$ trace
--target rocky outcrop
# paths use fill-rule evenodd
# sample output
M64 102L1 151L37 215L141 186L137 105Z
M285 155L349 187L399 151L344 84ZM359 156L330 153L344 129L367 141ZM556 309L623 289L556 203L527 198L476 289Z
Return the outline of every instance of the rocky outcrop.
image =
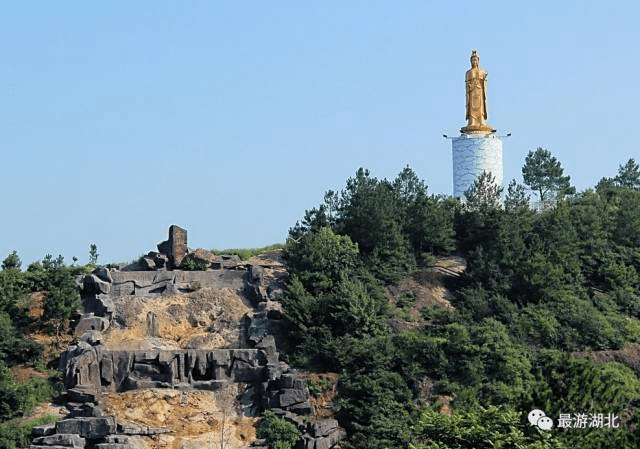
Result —
M176 225L171 225L169 229L169 239L157 245L159 252L167 256L169 264L174 267L179 267L187 253L187 231Z
M345 436L335 419L317 420L306 383L280 359L277 346L282 308L275 298L285 285L280 262L266 259L264 265L243 262L236 256L216 256L205 250L192 250L187 247L186 231L176 226L171 226L168 240L158 245L159 252L152 252L143 257L142 263L147 271L133 271L99 268L89 275L77 279L85 312L74 329L79 341L62 353L60 365L66 390L65 395L68 416L55 424L33 427L33 448L144 449L144 438L165 433L171 430L118 421L112 416L104 416L102 396L139 390L160 389L187 391L213 391L216 396L233 384L243 385L243 413L255 416L267 408L300 428L302 438L296 447L304 449L329 449ZM196 349L168 349L158 323L158 309L139 305L162 300L168 298L169 319L185 316L205 332L219 336L222 328L236 332L241 338L224 340L228 346L220 347L207 346L212 340L203 337ZM147 327L140 338L154 341L152 349L134 350L128 345L110 346L107 340L117 332L127 332L127 324L135 318ZM246 301L235 299L243 309L234 315L224 312L218 316L210 295L198 298L194 292L201 289L238 292ZM203 271L183 271L174 269L187 257L208 268ZM171 307L180 307L180 313L171 312ZM230 296L223 296L228 310ZM182 300L171 299L182 294Z

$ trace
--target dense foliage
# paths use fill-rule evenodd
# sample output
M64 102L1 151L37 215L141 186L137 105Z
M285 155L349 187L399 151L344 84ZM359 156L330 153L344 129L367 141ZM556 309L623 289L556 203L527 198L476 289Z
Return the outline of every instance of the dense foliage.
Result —
M263 415L263 418L260 424L257 433L257 437L266 439L270 448L275 449L291 449L300 438L300 432L295 425L283 419L278 417L270 410L266 410Z
M13 449L29 447L32 441L32 429L33 427L51 423L56 421L60 418L57 416L43 416L43 417L25 422L26 423L10 422L0 424L0 448L7 449Z
M76 275L86 273L88 267L66 266L62 257L54 258L48 254L42 261L30 264L26 271L21 271L21 261L15 250L4 259L0 273L0 423L0 447L10 448L25 447L31 442L31 427L45 421L20 423L18 419L24 415L30 413L34 406L58 394L59 384L54 373L44 377L35 377L20 383L15 380L9 368L18 364L44 371L42 356L43 348L38 344L24 337L32 329L52 333L59 332L64 323L80 305L80 295L74 280ZM37 322L31 322L27 315L34 293L38 293L42 299L42 318Z
M288 356L292 362L309 367L323 367L340 372L340 421L350 435L342 447L365 448L405 447L426 448L491 447L612 447L632 448L640 445L638 362L597 364L587 356L595 351L639 350L640 335L640 173L634 160L620 167L617 177L601 179L596 188L575 194L556 159L543 149L530 153L525 164L528 184L547 204L540 210L530 208L528 189L512 180L505 192L494 184L491 174L483 174L465 194L465 202L428 194L426 186L408 166L392 181L377 179L361 168L340 193L328 191L323 204L310 210L290 231L285 253L291 275L287 292L281 298L291 326L295 348ZM427 269L437 255L460 254L467 260L467 270L454 286L453 310L432 306L422 309L423 323L412 330L394 330L389 326L395 306L385 296L384 286L397 282L418 269ZM622 428L554 429L548 433L527 423L527 413L534 408L544 409L550 418L569 413L618 414ZM438 413L433 403L439 401L451 402L452 417ZM412 307L412 296L396 300L397 307Z

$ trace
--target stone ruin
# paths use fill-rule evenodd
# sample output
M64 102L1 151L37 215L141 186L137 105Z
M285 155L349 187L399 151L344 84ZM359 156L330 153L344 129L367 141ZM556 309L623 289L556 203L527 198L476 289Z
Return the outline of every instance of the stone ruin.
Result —
M122 268L127 271L153 270L158 271L173 270L180 269L185 259L194 261L197 267L204 269L241 268L245 266L237 255L215 255L210 251L202 248L192 249L187 246L187 231L176 225L172 225L169 229L169 235L168 240L162 242L157 245L158 251L152 251L141 257L137 264Z
M60 364L66 390L64 394L68 416L53 424L34 427L32 449L59 448L123 449L144 449L144 438L155 438L172 430L161 427L151 427L117 419L104 413L103 395L153 389L217 392L232 384L243 385L243 413L256 416L267 408L297 426L302 434L297 449L330 449L346 434L333 418L317 419L306 384L286 363L280 361L277 342L282 315L280 305L273 299L284 287L286 272L281 263L247 263L233 257L215 256L205 250L189 250L186 231L174 225L169 229L169 239L157 245L159 252L151 252L142 258L143 270L97 268L92 274L78 278L84 312L74 328L79 340L62 354ZM164 337L153 312L146 313L145 349L136 349L133 339L116 348L109 344L110 334L127 331L127 315L143 315L145 310L164 298L195 295L201 289L236 295L248 304L247 313L240 320L228 319L222 325L234 337L212 345L200 337L187 341L186 347L172 347ZM188 254L207 265L205 271L184 271L177 269ZM212 333L223 331L218 326L222 312L217 311L209 327ZM166 309L182 320L184 311L173 305ZM250 444L254 449L267 448L265 441L256 440ZM192 307L194 314L208 307L201 302Z

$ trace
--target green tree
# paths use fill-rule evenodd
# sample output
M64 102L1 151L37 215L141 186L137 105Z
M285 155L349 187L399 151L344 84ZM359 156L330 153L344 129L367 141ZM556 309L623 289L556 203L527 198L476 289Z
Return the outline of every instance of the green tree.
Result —
M526 157L522 171L524 182L531 190L537 192L540 202L546 202L563 196L563 195L575 193L575 188L570 186L570 176L563 176L564 169L561 167L561 163L546 149L539 147L535 152L531 150Z
M90 246L89 257L89 263L94 265L98 263L97 262L99 256L97 248L97 245L92 243Z
M277 417L271 410L266 410L263 414L263 419L259 426L257 433L257 437L266 439L270 448L275 449L292 449L296 443L300 438L300 432L294 424L286 421L282 418Z
M395 283L416 269L416 262L408 240L403 232L403 221L402 206L398 201L391 183L386 180L381 181L371 176L368 170L360 168L355 177L347 179L347 186L341 193L339 212L336 227L338 233L349 235L352 240L357 243L364 260L370 270L380 279L387 283Z
M361 265L359 253L357 244L353 243L350 236L338 235L330 227L323 227L314 232L300 233L298 239L291 237L287 240L286 251L286 260L290 273L297 275L307 289L312 292L327 291L340 280L342 275L352 273Z
M522 185L517 183L515 179L512 179L508 186L507 191L505 198L504 205L506 210L511 210L524 207L528 207L530 199L530 196L526 192L526 188Z
M434 408L425 408L414 427L414 434L409 449L483 449L504 448L533 449L562 449L567 447L556 437L551 433L532 431L523 424L522 413L505 407L491 406L485 409L478 409L470 411L453 411L451 418L439 412Z
M462 208L458 210L455 219L455 228L461 251L467 252L475 249L480 246L486 249L491 248L497 236L498 224L501 218L500 197L502 190L495 182L495 177L484 171L465 192L464 195L466 200Z
M16 251L14 250L6 257L2 263L1 267L3 271L12 269L16 270L20 270L21 265L21 261Z
M640 168L639 164L635 162L634 158L630 158L624 166L620 165L618 172L618 175L614 178L614 182L618 185L622 187L636 189L636 190L640 189Z
M503 188L496 183L495 178L490 172L483 171L469 188L463 193L466 200L465 207L469 210L478 210L495 208L500 206Z

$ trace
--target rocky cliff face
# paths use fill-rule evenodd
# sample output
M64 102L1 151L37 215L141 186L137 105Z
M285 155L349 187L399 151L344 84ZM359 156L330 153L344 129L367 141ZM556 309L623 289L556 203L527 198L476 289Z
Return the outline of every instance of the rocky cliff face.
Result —
M265 407L296 424L304 435L297 447L308 449L321 449L333 447L345 433L333 418L316 419L305 382L280 359L275 337L282 313L274 296L283 288L286 270L276 254L242 264L235 260L226 266L211 259L208 266L219 266L205 271L167 270L167 264L154 271L123 271L101 268L78 280L85 312L76 327L77 342L62 353L61 364L66 392L68 416L55 424L35 428L32 448L78 448L117 449L222 447L226 448L257 447L265 443L254 439L257 417ZM196 254L187 248L185 231L183 249L176 238L158 246ZM167 260L173 265L180 257L173 254Z

